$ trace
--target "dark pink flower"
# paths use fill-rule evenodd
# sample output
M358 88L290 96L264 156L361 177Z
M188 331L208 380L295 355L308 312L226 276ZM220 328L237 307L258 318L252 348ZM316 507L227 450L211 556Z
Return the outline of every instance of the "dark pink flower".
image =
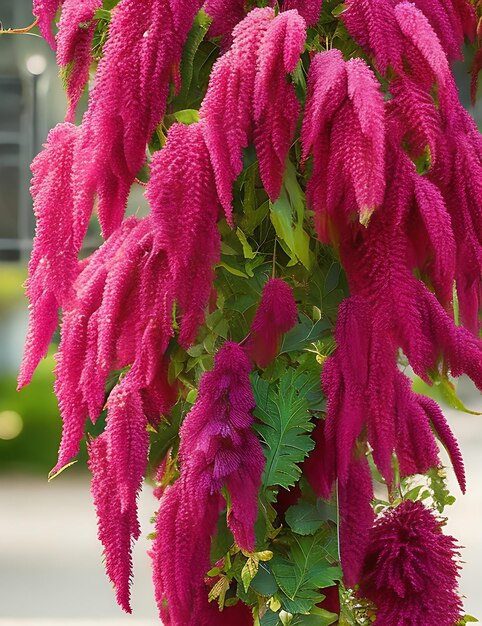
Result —
M276 16L273 9L267 7L254 9L234 28L232 46L214 65L210 78L209 86L201 108L201 118L206 121L204 128L220 200L225 211L228 222L232 222L232 187L243 166L242 157L244 148L254 141L258 155L262 180L272 200L276 199L279 193L287 156L292 141L299 112L299 105L294 92L294 86L286 81L286 74L294 70L302 51L306 30L304 21L296 11L289 11ZM273 106L273 102L279 102L280 106Z
M324 241L330 241L330 222L338 220L350 221L354 212L358 210L360 222L366 224L373 212L383 201L385 186L385 142L384 103L379 84L370 68L360 59L352 59L346 63L340 51L334 49L328 52L317 54L312 61L308 78L308 92L301 136L303 148L303 161L313 154L313 172L307 186L307 197L316 214L316 223L319 236Z
M95 27L94 15L97 9L102 8L102 0L64 0L63 2L58 34L56 38L57 44L57 63L64 70L67 84L67 95L69 104L65 120L73 123L77 106L89 76L89 68L92 61L92 43Z
M30 301L30 314L29 327L18 382L19 388L28 383L40 360L46 355L48 347L58 322L58 308L67 304L71 294L72 285L79 271L77 256L79 251L74 242L75 221L73 207L73 198L75 194L72 178L72 169L75 145L78 135L78 128L71 124L58 124L49 134L43 151L38 154L31 166L33 176L31 186L31 191L34 202L34 211L37 222L32 254L29 264L29 276L27 282L27 294Z
M38 25L42 35L55 51L56 48L56 42L52 30L52 23L60 6L61 6L63 0L33 0L33 14L38 17L39 20Z
M245 550L252 551L255 546L254 526L258 511L257 497L264 465L264 457L259 440L251 430L254 401L249 376L251 365L244 351L238 344L227 342L216 355L214 369L204 374L200 382L198 397L194 406L184 420L181 430L180 456L181 470L180 478L162 496L156 520L156 539L152 552L156 597L161 617L165 624L195 624L205 608L207 592L204 581L205 576L210 567L210 544L223 503L222 490L224 486L229 493L229 505L227 519L237 544Z
M165 249L171 280L172 298L177 301L181 319L180 344L187 348L195 339L199 326L203 323L214 280L213 267L220 259L220 236L217 226L217 222L221 208L216 189L213 170L205 140L205 121L190 125L176 124L170 128L165 147L155 155L151 165L151 175L146 194L150 204L159 242Z
M250 335L245 346L251 358L256 362L259 367L266 367L276 356L279 351L282 335L295 326L297 319L297 309L292 290L283 280L274 278L270 280L264 285L261 300L251 327Z
M376 521L371 534L358 594L372 600L378 608L375 624L382 626L453 626L461 617L462 602L457 592L459 551L455 539L442 533L442 524L430 510L424 508L421 502L404 501L396 508L390 510Z
M282 4L282 10L285 11L293 9L297 10L298 12L303 18L308 26L313 26L319 21L321 14L323 0L284 0Z

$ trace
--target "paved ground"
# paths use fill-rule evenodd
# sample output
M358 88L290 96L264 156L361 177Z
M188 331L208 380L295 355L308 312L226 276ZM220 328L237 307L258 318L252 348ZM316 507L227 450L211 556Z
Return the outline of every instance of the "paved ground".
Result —
M124 623L134 626L158 625L151 586L149 560L146 554L148 542L142 539L135 550L135 574L133 594L134 617L123 614L116 606L111 587L104 574L99 545L96 538L96 524L90 498L88 480L67 472L49 484L38 478L0 477L0 626L112 626ZM449 529L465 547L463 556L466 562L462 578L461 588L466 597L466 611L482 617L482 598L480 582L482 577L482 417L449 412L452 426L460 439L468 470L468 495L458 497L457 502L450 510ZM150 531L149 519L157 504L147 488L140 501L144 535ZM465 383L461 393L471 408L482 410L482 400ZM455 485L452 492L458 496Z

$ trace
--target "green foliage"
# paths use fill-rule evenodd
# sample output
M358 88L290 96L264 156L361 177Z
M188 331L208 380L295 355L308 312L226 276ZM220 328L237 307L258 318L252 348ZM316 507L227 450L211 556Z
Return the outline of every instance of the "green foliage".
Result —
M280 589L278 597L284 610L293 614L309 612L316 603L320 602L323 598L321 591L323 588L332 586L341 579L342 573L338 565L334 564L333 555L328 547L333 540L333 536L337 529L326 523L318 532L309 536L301 536L293 533L290 537L292 541L286 556L274 555L272 562L272 571Z
M252 380L256 403L255 415L260 423L255 427L260 436L265 448L266 462L263 484L268 500L274 501L279 487L287 489L296 483L302 473L299 465L314 447L314 441L308 436L314 427L309 410L307 395L319 385L319 380L305 371L300 373L288 368L282 375L276 386L254 373Z
M285 520L293 532L302 535L311 535L317 532L324 524L328 520L336 521L336 510L321 499L318 499L315 504L306 502L290 507L285 514Z
M297 179L296 170L292 163L288 160L284 180L280 195L277 201L270 204L270 217L283 250L287 253L290 259L288 266L301 262L307 270L310 270L313 263L313 255L310 249L310 237L304 228L305 208L306 204L304 194Z

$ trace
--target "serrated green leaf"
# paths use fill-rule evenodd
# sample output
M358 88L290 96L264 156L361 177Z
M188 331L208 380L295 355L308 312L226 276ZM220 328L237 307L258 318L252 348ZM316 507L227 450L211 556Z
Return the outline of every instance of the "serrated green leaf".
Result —
M263 478L263 485L269 495L270 489L279 486L287 489L295 484L301 474L299 465L314 447L314 441L308 436L315 426L310 419L306 394L314 383L308 374L297 375L295 370L290 369L284 373L276 386L263 379L257 373L252 376L253 389L257 405L254 413L260 422L254 426L263 440L266 462Z
M285 334L281 348L279 353L286 353L303 350L308 346L318 340L324 335L328 334L332 329L332 324L328 319L323 318L314 323L309 317L301 313L299 316L300 322L291 330Z
M193 77L194 67L194 61L198 50L210 26L210 19L205 12L201 10L196 16L191 29L186 40L183 50L183 54L180 66L181 84L181 88L179 93L176 97L175 102L178 108L184 108L188 106L189 94Z
M288 608L284 609L296 613L307 613L319 600L319 590L331 586L341 579L342 573L340 568L331 564L326 558L327 554L325 544L327 537L327 532L320 532L314 535L302 537L294 534L289 554L287 559L276 554L271 563L272 572L280 588L289 600L297 604L297 610L292 611ZM285 599L284 604L285 608L289 605Z
M268 565L260 563L258 571L256 575L251 582L251 587L257 592L266 597L271 597L278 590L278 586L274 577Z
M279 616L279 614L274 612L270 610L268 610L260 621L261 626L281 626L281 622Z
M433 468L428 470L427 474L429 481L429 488L435 505L438 511L442 513L445 507L451 505L455 502L455 498L450 493L447 486L445 470L440 468Z
M286 511L285 516L286 522L295 533L302 535L311 535L318 531L326 520L333 519L336 514L331 507L322 500L319 500L315 505L305 502L298 505L292 506Z

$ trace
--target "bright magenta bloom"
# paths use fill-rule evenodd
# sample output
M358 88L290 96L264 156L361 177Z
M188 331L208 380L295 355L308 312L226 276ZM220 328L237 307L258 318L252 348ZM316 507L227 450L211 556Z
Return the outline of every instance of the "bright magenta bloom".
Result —
M421 502L404 501L396 508L390 510L375 522L371 535L363 570L359 593L373 601L378 608L377 617L374 623L381 626L452 626L461 618L461 601L456 591L459 567L458 562L459 554L455 539L442 533L442 524L430 510L425 509Z
M259 367L266 367L276 356L280 348L280 343L283 335L296 325L297 317L297 309L292 290L282 279L271 279L264 286L261 300L251 327L250 335L246 344L246 348L251 357Z
M209 551L219 514L225 504L221 494L222 487L227 488L230 498L227 520L237 544L245 550L252 551L255 546L254 524L258 513L257 497L264 465L264 457L259 440L251 430L253 419L251 412L255 405L249 378L251 364L241 347L233 342L227 342L216 355L214 369L202 376L197 401L182 425L180 451L181 477L163 494L156 520L157 535L152 552L156 596L161 618L166 625L197 624L206 608L206 594L204 578L210 567Z
M102 0L63 0L61 18L59 24L59 32L56 39L57 43L57 64L66 71L67 85L67 93L69 104L65 120L73 123L77 106L89 77L89 68L92 61L92 54L91 49L95 26L94 14L102 5Z

